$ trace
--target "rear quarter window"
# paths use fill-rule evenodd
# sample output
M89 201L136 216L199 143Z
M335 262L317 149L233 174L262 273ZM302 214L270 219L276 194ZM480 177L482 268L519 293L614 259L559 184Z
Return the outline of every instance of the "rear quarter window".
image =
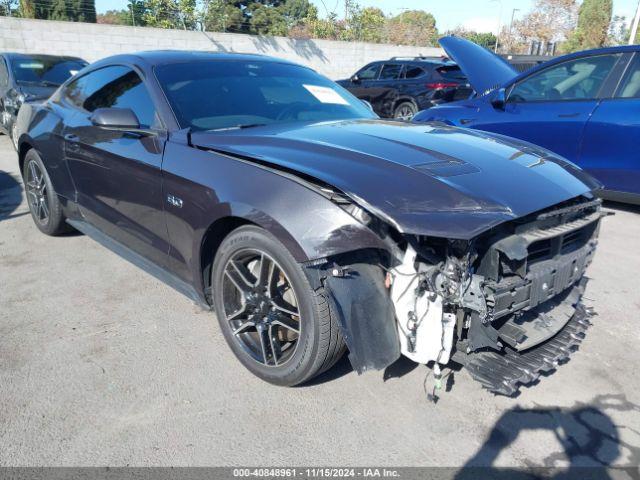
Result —
M407 65L405 74L405 78L408 79L418 78L422 77L426 75L426 71L422 68L418 66L415 66Z
M456 64L451 66L444 66L436 68L436 72L443 78L447 80L451 80L461 82L467 82L467 78L461 70Z

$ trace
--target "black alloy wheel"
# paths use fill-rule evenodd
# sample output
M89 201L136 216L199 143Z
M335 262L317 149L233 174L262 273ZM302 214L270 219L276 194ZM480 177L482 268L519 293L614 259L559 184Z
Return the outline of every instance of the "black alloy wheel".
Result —
M403 102L397 106L394 112L394 117L395 119L408 121L412 119L417 112L417 108L415 106L412 102Z
M289 279L276 261L264 252L254 249L244 249L236 252L226 263L224 270L225 278L222 284L225 314L236 340L246 353L257 362L266 366L281 366L291 359L298 344L298 339L302 328L296 295Z
M256 376L273 384L291 386L301 384L328 369L341 357L346 348L336 317L331 311L323 287L312 288L303 268L282 243L267 231L253 225L245 225L231 232L222 242L217 250L211 271L212 296L217 318L228 345L242 364Z
M62 206L53 186L45 166L37 152L33 148L26 153L23 168L23 179L27 201L31 215L37 228L42 232L48 235L56 235L73 230L66 222L65 217L62 211Z
M28 161L25 171L25 188L30 210L36 223L40 225L46 225L49 223L50 213L49 199L47 193L47 186L45 180L45 175L37 161Z

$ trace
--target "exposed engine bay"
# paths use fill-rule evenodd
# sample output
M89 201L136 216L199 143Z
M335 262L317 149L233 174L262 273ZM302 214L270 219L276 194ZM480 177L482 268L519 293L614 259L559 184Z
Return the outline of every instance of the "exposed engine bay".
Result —
M418 363L433 364L435 375L452 360L465 366L473 377L494 393L514 395L521 385L534 381L541 373L551 370L564 361L584 336L592 312L580 303L587 279L584 274L594 255L602 212L600 200L582 197L496 227L469 241L405 235L390 258L374 260L363 258L349 264L347 259L336 259L329 270L327 279L334 305L341 317L352 363L359 372L372 368L384 368L401 354Z

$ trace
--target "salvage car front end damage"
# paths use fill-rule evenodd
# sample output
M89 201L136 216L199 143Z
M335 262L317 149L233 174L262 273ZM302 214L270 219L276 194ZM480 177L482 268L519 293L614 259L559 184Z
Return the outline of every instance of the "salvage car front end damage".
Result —
M470 240L447 239L413 235L396 235L397 242L387 251L359 251L307 265L310 278L323 284L338 315L349 350L351 363L358 372L386 367L403 355L418 363L433 364L436 372L452 360L467 367L472 377L494 393L514 395L521 384L530 383L568 358L569 353L579 344L589 323L590 311L580 302L587 280L584 274L594 255L601 217L605 215L598 200L581 197L493 228Z
M572 164L538 147L494 134L466 131L438 124L415 126L374 121L352 121L268 130L254 136L193 134L190 141L199 149L241 160L287 178L325 198L315 225L304 225L305 233L296 237L302 244L313 238L309 258L302 263L313 290L324 292L340 326L354 369L359 372L387 367L403 355L418 363L433 365L436 374L451 361L465 365L473 377L494 392L509 395L566 359L588 324L589 312L579 303L586 283L584 272L594 256L602 210L593 193L600 185ZM331 218L342 218L326 238L316 235ZM343 217L345 211L352 220L346 229ZM372 235L361 241L365 231Z

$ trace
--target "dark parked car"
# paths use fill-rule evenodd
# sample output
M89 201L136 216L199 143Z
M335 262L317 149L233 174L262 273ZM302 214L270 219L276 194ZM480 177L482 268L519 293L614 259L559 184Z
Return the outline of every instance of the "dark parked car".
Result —
M589 313L579 301L586 281L584 273L594 253L601 212L592 191L599 186L588 175L553 153L501 136L440 125L419 125L378 119L363 103L334 83L307 68L284 61L249 55L177 52L149 52L108 58L90 66L41 104L24 104L19 113L19 160L32 217L40 231L53 235L73 226L215 312L225 338L240 361L259 378L281 385L299 384L327 369L347 350L356 371L386 368L403 354L419 363L435 362L436 373L452 359L463 364L488 388L508 395L567 357L586 329Z
M14 130L14 123L21 104L26 101L48 98L64 81L88 64L84 60L73 57L11 53L0 53L0 131L11 136L15 147L16 138Z
M387 61L369 63L348 79L336 81L357 97L369 103L375 112L382 117L409 120L419 111L441 103L467 98L471 95L472 90L467 83L466 77L457 65L443 58L431 57L419 57L413 58L395 57Z
M461 38L447 37L439 42L467 74L472 85L481 95L471 99L441 106L422 112L415 117L416 122L437 120L450 124L499 133L522 139L549 149L582 167L604 184L604 189L600 194L603 198L640 204L640 156L637 141L640 135L640 45L626 46L583 51L556 58L520 74L501 59L485 49Z

